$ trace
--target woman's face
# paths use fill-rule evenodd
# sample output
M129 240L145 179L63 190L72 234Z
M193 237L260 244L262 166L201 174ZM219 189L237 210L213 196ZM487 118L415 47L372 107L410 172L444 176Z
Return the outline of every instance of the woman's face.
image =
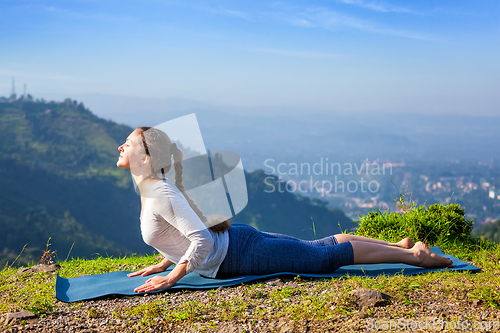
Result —
M144 152L142 146L140 142L141 138L139 133L135 130L129 135L124 143L118 147L120 154L119 158L117 162L117 166L128 169L139 167L139 163L144 156Z

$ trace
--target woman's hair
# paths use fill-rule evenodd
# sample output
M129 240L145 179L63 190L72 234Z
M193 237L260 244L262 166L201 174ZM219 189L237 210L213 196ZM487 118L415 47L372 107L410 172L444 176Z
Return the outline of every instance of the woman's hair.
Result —
M136 129L139 133L141 137L145 152L150 158L151 173L150 177L154 177L161 173L165 180L165 174L170 171L172 158L174 162L175 180L175 186L179 189L186 199L193 210L198 216L203 223L207 223L208 220L186 192L183 182L183 164L182 166L183 155L182 151L177 147L176 143L172 143L167 134L157 128L151 127L137 127ZM228 230L231 225L231 219L226 220L220 216L211 216L211 223L218 222L218 223L208 228L214 232L223 232Z

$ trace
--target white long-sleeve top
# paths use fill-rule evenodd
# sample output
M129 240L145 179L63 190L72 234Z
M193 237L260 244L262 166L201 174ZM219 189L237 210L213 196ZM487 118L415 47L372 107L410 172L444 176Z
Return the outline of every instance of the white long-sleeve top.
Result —
M144 204L141 221L141 233L145 243L155 248L170 261L176 264L180 264L187 261L186 274L193 271L201 275L214 278L227 252L229 241L228 232L220 233L215 233L208 229L192 209L184 196L170 180L157 181L145 196L146 200Z

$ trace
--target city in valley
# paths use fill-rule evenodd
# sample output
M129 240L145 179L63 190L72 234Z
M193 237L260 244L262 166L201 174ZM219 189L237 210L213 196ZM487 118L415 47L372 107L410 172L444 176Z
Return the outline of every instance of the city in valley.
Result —
M474 219L476 226L500 219L500 188L498 171L494 167L494 163L468 162L438 162L428 163L392 162L388 160L373 160L351 165L347 168L348 163L336 163L336 168L331 168L327 175L325 167L322 174L318 166L314 173L314 164L298 163L296 168L291 162L285 165L267 163L265 170L271 175L271 171L275 171L274 176L283 182L278 186L268 186L266 190L287 191L318 198L328 202L330 207L340 208L353 220L373 209L389 210L398 210L394 203L403 195L407 203L411 200L418 205L429 205L435 203L458 203L465 209L468 219Z

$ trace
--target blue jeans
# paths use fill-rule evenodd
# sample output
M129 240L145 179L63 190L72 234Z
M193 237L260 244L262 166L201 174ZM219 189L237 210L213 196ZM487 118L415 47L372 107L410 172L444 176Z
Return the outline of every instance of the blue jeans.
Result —
M229 245L227 253L217 273L217 278L241 275L261 275L281 272L304 273L327 273L332 272L342 266L353 264L353 249L350 242L338 243L333 235L316 241L306 241L286 235L261 232L245 224L234 223L229 230Z

